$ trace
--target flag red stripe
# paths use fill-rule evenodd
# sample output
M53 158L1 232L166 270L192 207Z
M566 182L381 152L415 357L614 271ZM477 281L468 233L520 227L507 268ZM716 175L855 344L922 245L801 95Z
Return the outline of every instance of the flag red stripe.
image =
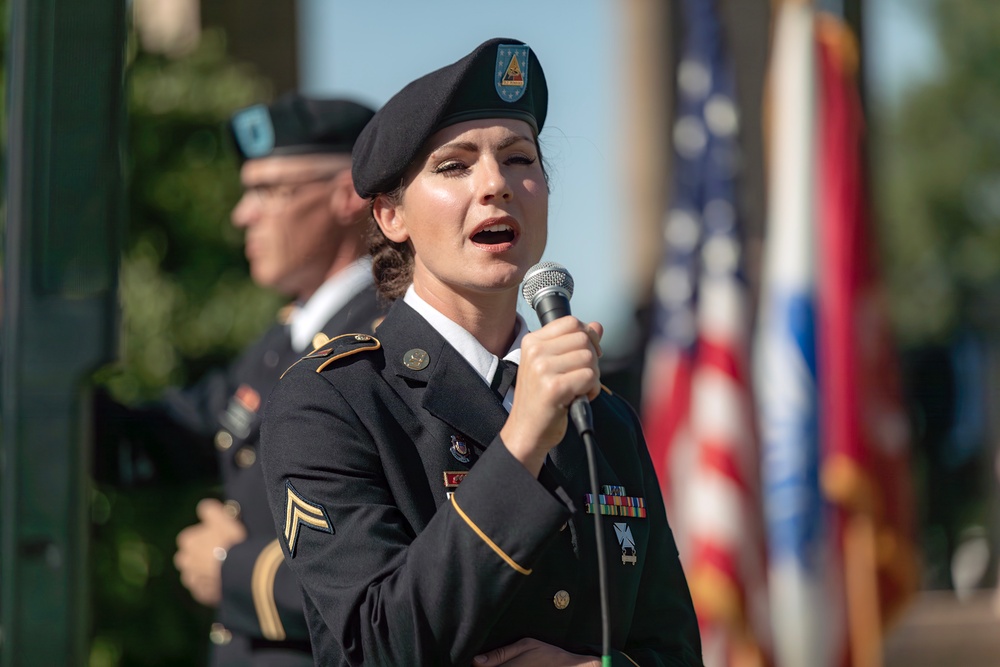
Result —
M746 478L747 471L743 469L745 465L738 460L732 447L721 442L704 439L700 442L699 453L699 464L704 468L720 475L737 486L744 497L749 497L750 493Z

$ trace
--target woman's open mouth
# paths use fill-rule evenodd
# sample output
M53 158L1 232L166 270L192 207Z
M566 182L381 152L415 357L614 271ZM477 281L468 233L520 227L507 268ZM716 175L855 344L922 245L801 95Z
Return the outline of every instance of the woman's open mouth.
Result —
M508 246L514 242L518 234L513 224L500 220L493 220L486 223L476 232L471 236L471 240L478 245L487 246Z
M503 224L494 224L475 234L472 238L474 242L487 245L491 245L512 242L515 237L514 231L509 225Z

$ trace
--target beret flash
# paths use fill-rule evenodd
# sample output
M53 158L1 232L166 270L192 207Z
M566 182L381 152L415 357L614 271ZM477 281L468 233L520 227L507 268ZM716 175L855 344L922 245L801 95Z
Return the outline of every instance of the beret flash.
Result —
M410 83L390 99L363 130L353 150L353 180L358 194L366 199L398 188L407 170L429 137L442 128L464 121L486 118L512 118L526 121L537 133L543 126L547 110L548 92L543 70L533 51L521 41L507 38L495 38L485 42L457 62L432 72Z
M228 126L241 161L269 156L326 153L350 153L360 133L374 115L373 110L359 103L342 99L319 99L306 97L296 92L288 92L269 105L260 104L241 109L232 115Z

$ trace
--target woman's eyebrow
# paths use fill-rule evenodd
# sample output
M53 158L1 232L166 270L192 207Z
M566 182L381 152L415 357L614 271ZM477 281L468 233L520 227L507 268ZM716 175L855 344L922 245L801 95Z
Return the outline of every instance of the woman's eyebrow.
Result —
M473 142L456 141L441 146L431 152L431 156L438 154L440 151L448 149L454 149L466 151L473 151L478 150L478 145Z
M479 144L473 142L457 141L443 145L432 151L431 156L435 155L443 150L450 149L454 149L466 151L475 151L479 150ZM514 134L504 138L496 144L495 149L501 150L522 141L530 143L534 143L532 138L524 135Z
M509 136L502 140L497 145L497 149L503 149L522 141L534 144L533 138L523 135L514 134Z

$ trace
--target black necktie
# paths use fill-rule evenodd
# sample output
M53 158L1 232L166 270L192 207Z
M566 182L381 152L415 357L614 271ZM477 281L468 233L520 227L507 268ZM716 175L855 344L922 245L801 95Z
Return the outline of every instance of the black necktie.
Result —
M512 361L506 360L501 360L491 382L491 388L496 392L502 403L510 387L515 386L518 364Z

